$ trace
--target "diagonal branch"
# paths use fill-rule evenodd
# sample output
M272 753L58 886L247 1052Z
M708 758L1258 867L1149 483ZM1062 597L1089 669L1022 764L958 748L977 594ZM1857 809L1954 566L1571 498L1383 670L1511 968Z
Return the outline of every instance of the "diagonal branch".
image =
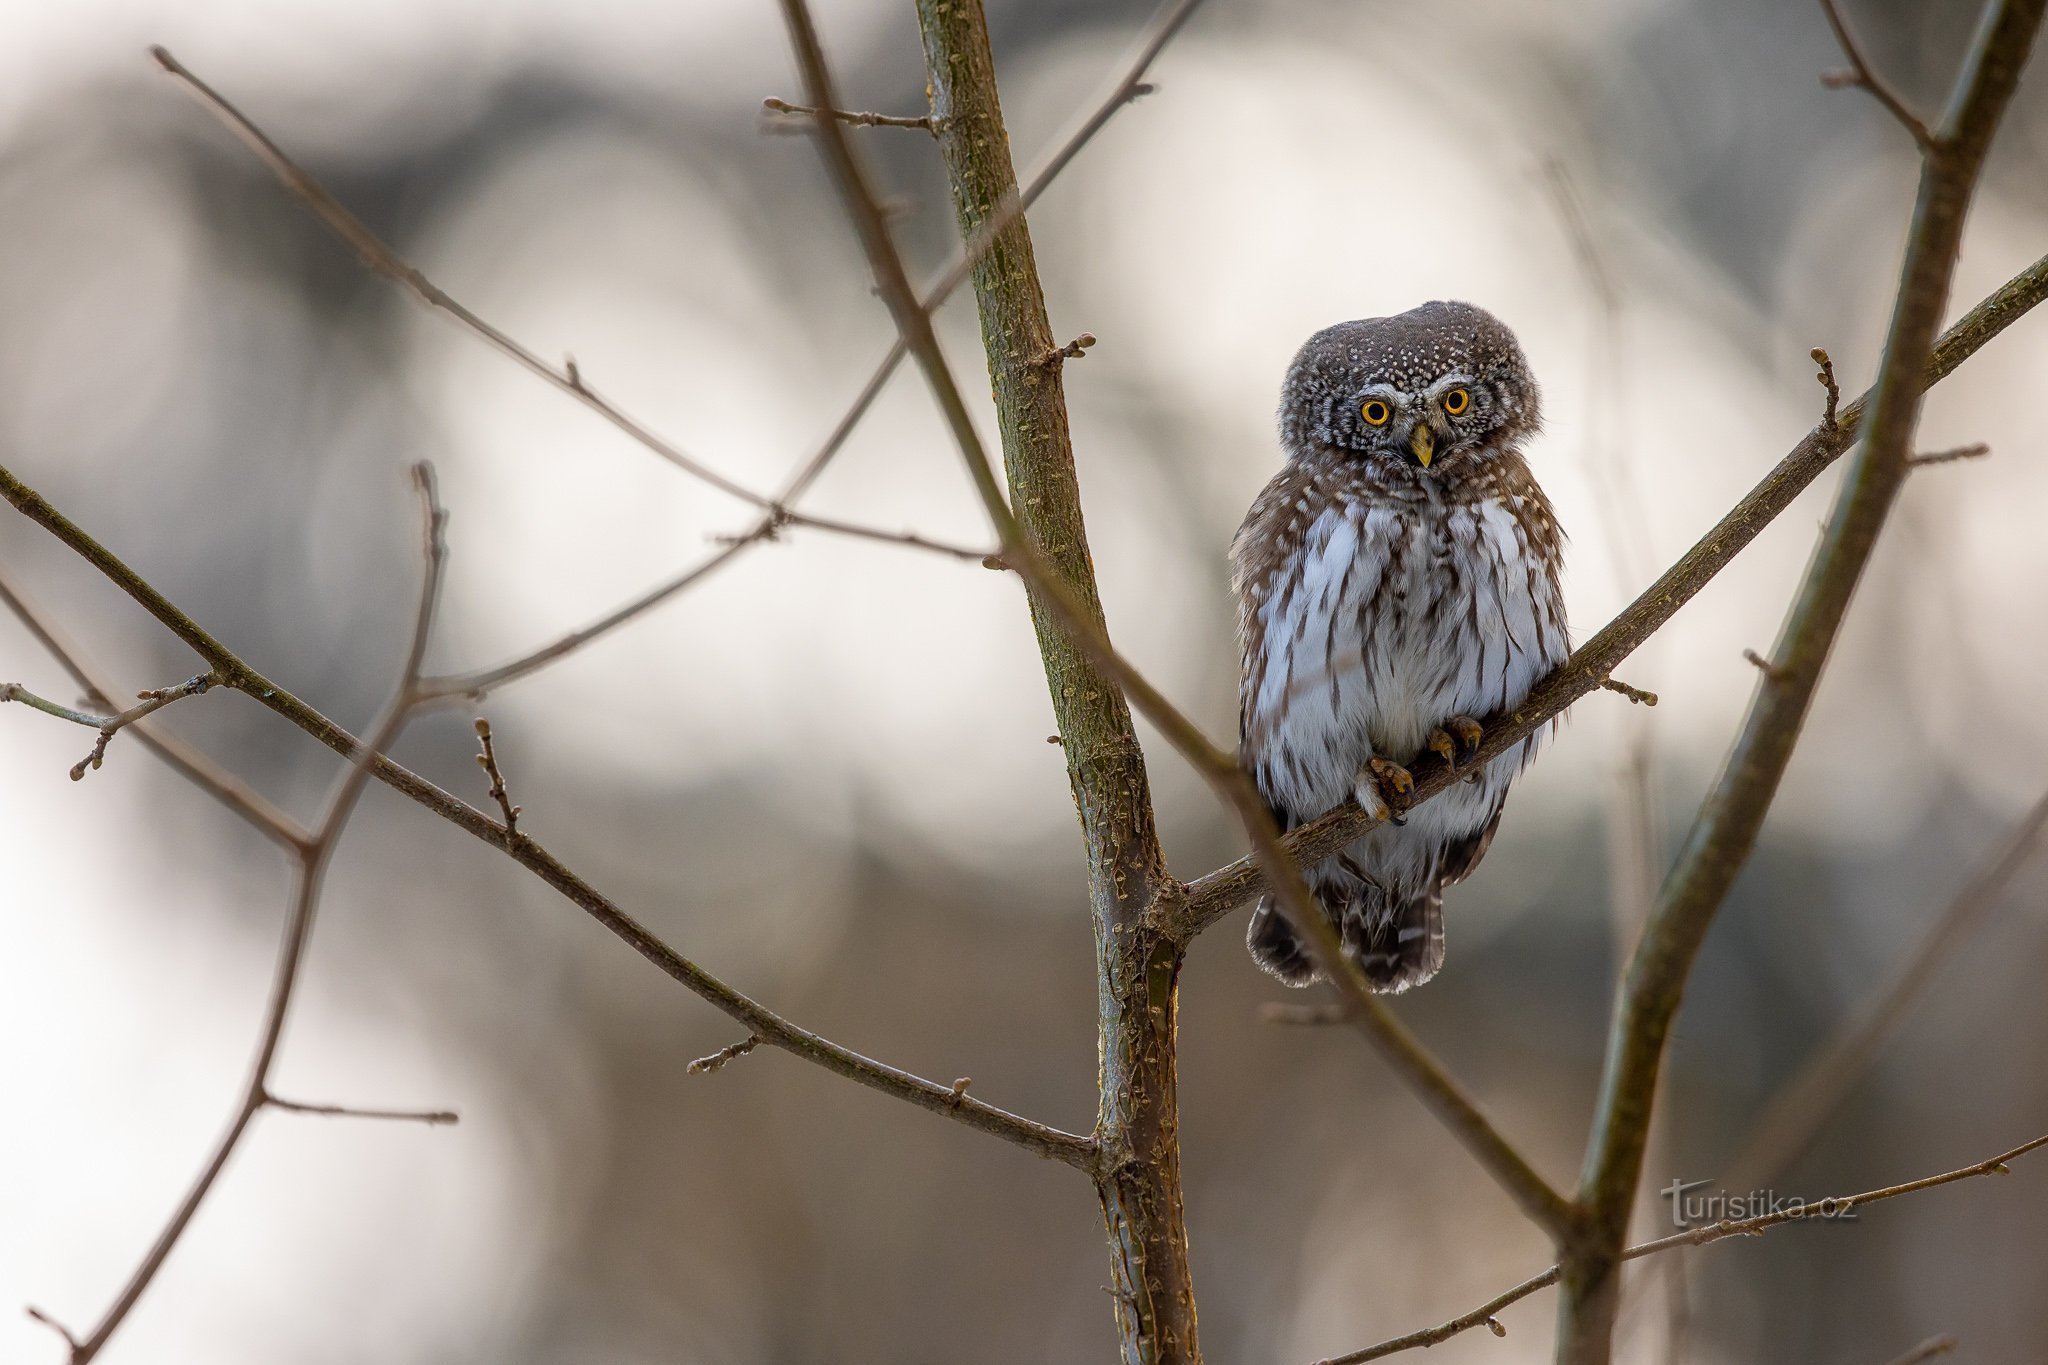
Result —
M721 981L675 951L524 834L509 839L500 822L382 754L370 754L354 735L286 688L257 671L199 625L134 570L6 469L0 466L0 495L109 579L211 666L224 685L242 692L351 762L363 760L370 775L488 844L500 848L670 976L770 1044L863 1084L1080 1169L1091 1169L1096 1155L1091 1140L1027 1120L976 1099L955 1097L950 1088L872 1060L795 1025Z
M1756 1236L1783 1224L1814 1219L1839 1217L1856 1208L1977 1177L2010 1174L2008 1164L2048 1144L2046 1135L1974 1165L1899 1185L1807 1203L1798 1203L1751 1219L1717 1222L1630 1247L1622 1255L1622 1260L1634 1260L1682 1247L1697 1247L1739 1236ZM1463 1332L1486 1325L1498 1336L1506 1332L1494 1316L1501 1310L1559 1281L1560 1267L1555 1265L1466 1313L1435 1327L1388 1340L1355 1352L1319 1361L1316 1365L1361 1365L1412 1349L1431 1347Z
M1475 763L1496 757L1562 714L1575 700L1600 687L1639 646L1665 624L1797 498L1858 437L1875 388L1842 408L1836 421L1815 427L1685 555L1547 678L1516 711L1486 720L1486 736ZM2042 257L1983 300L1943 334L1918 379L1923 390L1941 381L1992 339L2048 298L2048 256ZM1183 931L1193 935L1267 890L1266 880L1252 857L1245 857L1187 884ZM1349 802L1286 836L1284 844L1301 861L1311 864L1335 853L1371 829L1372 819ZM1454 777L1436 756L1425 753L1410 767L1417 783L1411 807L1451 787Z
M1633 958L1613 1019L1605 1073L1578 1200L1586 1219L1584 1237L1566 1249L1559 1361L1603 1365L1610 1358L1619 1291L1619 1259L1640 1174L1665 1042L1704 937L1755 842L1792 753L1828 656L1897 494L1904 483L1928 365L1959 253L1965 216L1996 127L2013 94L2043 15L2044 0L2002 0L1988 11L1955 88L1943 127L1925 154L1919 195L1868 429L1773 653L1773 669L1762 677L1735 746L1659 896L1658 904Z

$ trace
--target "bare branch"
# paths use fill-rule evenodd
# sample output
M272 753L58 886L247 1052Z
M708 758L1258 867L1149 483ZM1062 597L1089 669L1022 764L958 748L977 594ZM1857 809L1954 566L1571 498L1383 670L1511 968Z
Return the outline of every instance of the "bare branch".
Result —
M1627 698L1632 704L1653 707L1658 704L1659 699L1656 693L1637 688L1612 677L1601 680L1599 686L1603 689L1617 693Z
M1096 1149L1090 1139L1039 1124L974 1099L954 1106L949 1088L863 1056L801 1028L724 983L676 952L529 837L509 839L499 821L381 754L367 749L354 735L277 682L260 673L205 630L131 568L1 465L0 496L99 571L209 664L225 686L234 687L405 796L513 858L675 980L771 1044L864 1085L1083 1170L1093 1170ZM416 696L424 694L424 685L415 683Z
M174 770L270 838L288 848L296 848L307 836L305 829L236 776L191 746L146 724L131 726L139 742ZM83 691L90 706L111 712L113 687L101 681L67 642L20 595L4 572L0 569L0 599Z
M2012 96L2042 18L2044 0L2001 0L1989 14L1959 76L1940 135L1926 146L1919 196L1863 449L1849 473L1774 652L1769 685L1759 689L1720 778L1707 798L1634 956L1614 1017L1598 1114L1577 1201L1584 1215L1583 1235L1566 1248L1558 1359L1573 1365L1606 1365L1619 1297L1619 1259L1638 1185L1665 1044L1698 951L1735 877L1748 859L1789 760L1855 589L1909 470L1910 444L1961 244L1963 222L1994 132Z
M459 1122L459 1115L453 1111L365 1108L332 1104L308 1103L283 1099L267 1093L263 1101L264 1106L282 1111L309 1115L354 1118L367 1120L417 1122L430 1126L453 1125Z
M771 96L763 101L764 114L796 117L767 119L767 126L776 131L807 131L813 119L822 112L831 119L849 126L916 129L931 133L936 131L934 121L929 115L911 116L896 116L870 112L856 112L833 109L822 111L810 106L794 104Z
M1840 12L1838 0L1821 0L1821 6L1828 23L1851 66L1850 70L1827 72L1822 75L1822 83L1832 88L1859 87L1867 91L1883 105L1923 149L1932 148L1934 136L1925 123L1911 111L1902 98L1876 73Z
M437 606L445 561L445 513L439 504L431 466L421 462L412 471L423 505L425 568L404 668L393 696L366 745L337 784L321 820L310 838L298 847L294 890L255 1061L228 1128L173 1214L92 1334L74 1345L71 1365L85 1365L99 1354L147 1290L261 1110L274 1103L269 1088L286 1020L295 994L325 873L344 827L370 777L372 760L393 743L416 703L415 691Z
M491 726L486 718L479 717L474 720L474 729L480 741L481 750L476 759L489 779L490 784L487 794L498 803L504 818L504 830L508 840L518 838L517 819L523 809L512 804L503 774L497 759Z
M112 715L98 715L63 706L40 697L16 683L0 684L0 702L17 701L55 717L98 730L97 738L89 754L69 770L72 782L80 781L88 770L96 770L101 766L108 745L117 733L147 716L184 697L203 694L220 682L211 674L196 676L172 687L146 690L137 694L139 703Z
M1916 468L1984 457L1990 453L1990 446L1982 443L1974 443L1946 450L1916 454L1909 457L1906 463Z
M1779 1225L1819 1218L1839 1217L1848 1210L1977 1177L2009 1173L2007 1164L2048 1144L2046 1135L1974 1165L1899 1185L1807 1203L1792 1204L1771 1213L1744 1220L1717 1222L1627 1248L1620 1259L1634 1260L1677 1248L1702 1246L1735 1237L1760 1235ZM1429 1347L1481 1325L1489 1325L1498 1336L1505 1333L1493 1317L1502 1309L1558 1282L1561 1267L1554 1265L1467 1313L1435 1327L1388 1340L1352 1353L1319 1361L1316 1365L1361 1365L1412 1349Z
M750 1052L763 1041L760 1036L750 1034L745 1039L721 1049L714 1053L694 1060L686 1067L687 1074L706 1074L718 1071L735 1059Z
M1832 431L1838 426L1838 415L1840 392L1831 358L1825 348L1815 347L1808 352L1818 368L1816 378L1827 394L1822 421L1823 428Z

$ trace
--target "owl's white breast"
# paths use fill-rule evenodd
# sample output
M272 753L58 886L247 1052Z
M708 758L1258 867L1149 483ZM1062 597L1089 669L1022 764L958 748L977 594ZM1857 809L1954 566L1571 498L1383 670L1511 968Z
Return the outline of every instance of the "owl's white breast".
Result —
M1514 512L1503 500L1448 503L1433 495L1413 502L1344 500L1325 506L1279 569L1258 608L1266 654L1250 707L1258 719L1247 737L1268 794L1305 819L1349 795L1361 767L1374 753L1404 763L1422 749L1431 730L1452 715L1484 716L1519 703L1537 680L1564 658L1568 647L1553 572L1530 572L1534 559ZM1495 764L1502 787L1521 757L1511 754ZM1434 824L1468 803L1446 798Z

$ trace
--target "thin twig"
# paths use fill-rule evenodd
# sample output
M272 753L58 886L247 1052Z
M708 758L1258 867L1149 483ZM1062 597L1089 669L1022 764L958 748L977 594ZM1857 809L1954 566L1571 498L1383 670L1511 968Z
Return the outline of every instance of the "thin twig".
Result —
M1638 688L1614 678L1601 679L1600 687L1620 694L1636 705L1655 707L1659 700L1657 693Z
M929 115L899 116L868 112L834 110L821 111L832 119L847 126L916 129L931 133L935 131L934 121ZM763 100L764 114L795 117L767 119L767 126L776 131L806 131L820 111L814 107L790 103L778 98L770 97Z
M266 1095L264 1102L266 1107L292 1113L382 1121L418 1122L430 1126L453 1125L459 1123L459 1114L449 1110L429 1110L366 1108L333 1104L308 1103L283 1099L273 1095Z
M797 1026L708 973L671 948L529 837L509 840L498 820L381 754L370 751L354 735L281 684L259 672L204 629L139 574L1 465L0 496L98 570L211 666L217 677L352 762L363 762L378 780L472 835L501 850L599 922L663 972L771 1044L875 1090L915 1104L1044 1156L1091 1171L1096 1149L1090 1139L1039 1124L977 1100L951 1105L949 1088L863 1056Z
M1091 333L1083 332L1067 343L1053 347L1035 356L1031 363L1035 366L1044 367L1066 359L1077 359L1083 356L1087 350L1097 344L1097 338Z
M141 744L177 772L268 837L287 848L295 848L308 836L304 828L239 778L190 745L145 723L130 727ZM36 640L65 669L85 695L88 706L111 712L113 687L103 681L83 661L79 651L22 598L4 570L0 568L0 603L4 603Z
M254 1065L228 1127L183 1199L93 1332L73 1348L71 1365L84 1365L97 1356L146 1292L261 1110L276 1104L269 1089L286 1021L295 995L324 878L341 835L371 775L372 760L394 742L416 703L415 689L431 632L445 565L445 514L438 501L431 465L414 465L414 479L423 504L425 565L410 642L399 683L362 752L337 783L323 816L309 839L298 847L294 889Z
M750 1052L764 1040L758 1035L750 1034L745 1038L716 1052L692 1061L685 1070L687 1074L706 1074L718 1071L735 1059Z
M1974 443L1946 450L1916 454L1909 457L1907 463L1913 467L1924 467L1984 457L1990 453L1990 447L1983 443Z
M1840 391L1830 355L1823 347L1813 347L1809 353L1817 367L1816 378L1825 391L1826 397L1821 426L1829 430L1836 429L1838 422Z
M497 802L503 815L505 833L508 839L518 839L517 820L523 809L513 804L495 750L492 729L487 719L478 716L472 724L481 746L477 761L491 782L487 794Z
M1850 70L1822 73L1822 82L1830 88L1860 87L1877 99L1909 133L1923 149L1932 148L1935 135L1871 65L1840 12L1838 0L1821 0L1821 6L1836 39L1851 64Z
M138 704L110 715L99 715L63 706L38 696L18 683L0 684L0 703L15 700L47 714L99 731L94 744L88 755L69 770L72 782L81 781L86 772L101 767L108 744L123 729L184 697L203 694L220 682L212 674L204 674L167 688L146 690L138 693Z
M1785 1207L1754 1218L1713 1223L1627 1248L1620 1259L1634 1260L1677 1248L1703 1246L1733 1237L1760 1235L1779 1225L1818 1218L1835 1218L1852 1209L1976 1177L2008 1173L2008 1164L2048 1144L2048 1136L2042 1136L1975 1165L1899 1185ZM1555 1265L1466 1313L1435 1327L1375 1344L1365 1349L1320 1361L1316 1365L1361 1365L1412 1349L1431 1347L1463 1332L1494 1322L1495 1313L1559 1281L1560 1267Z

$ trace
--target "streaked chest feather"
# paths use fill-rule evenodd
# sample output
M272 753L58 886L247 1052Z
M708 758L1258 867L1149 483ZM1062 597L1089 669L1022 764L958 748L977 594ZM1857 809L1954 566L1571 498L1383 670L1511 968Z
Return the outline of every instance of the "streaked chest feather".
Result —
M1536 680L1564 658L1568 646L1555 575L1554 543L1537 543L1527 511L1508 495L1465 502L1337 499L1301 516L1305 523L1248 604L1245 700L1247 756L1295 769L1304 799L1341 796L1366 758L1375 753L1404 762L1421 749L1431 729L1452 714L1482 716L1520 702Z

